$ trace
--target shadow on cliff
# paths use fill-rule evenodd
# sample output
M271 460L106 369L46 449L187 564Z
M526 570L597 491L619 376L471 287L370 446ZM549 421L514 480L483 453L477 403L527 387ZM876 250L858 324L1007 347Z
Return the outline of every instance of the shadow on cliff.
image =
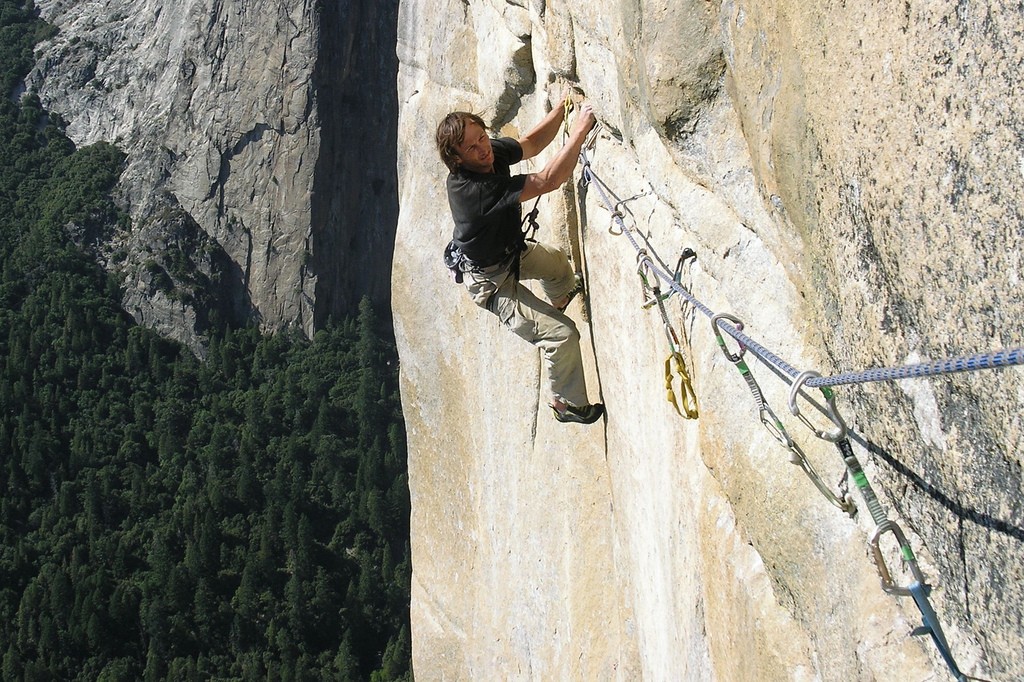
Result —
M1024 528L1007 521L968 507L951 497L898 459L884 448L861 435L851 431L849 437L863 447L871 454L878 457L916 488L961 520L971 522L1024 543Z
M321 148L316 164L311 207L311 241L308 268L316 277L314 328L320 328L331 317L338 319L356 313L360 299L367 295L379 310L390 310L391 270L398 216L397 153L398 98L397 91L398 61L396 52L378 47L397 44L398 3L375 0L355 0L345 3L324 3L319 14L321 26L319 54L314 74L315 100L321 127Z

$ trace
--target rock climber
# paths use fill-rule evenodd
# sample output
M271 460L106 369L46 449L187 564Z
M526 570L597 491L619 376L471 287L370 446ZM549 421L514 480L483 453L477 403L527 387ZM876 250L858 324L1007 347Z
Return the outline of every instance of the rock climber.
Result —
M575 273L563 250L524 238L521 203L551 192L570 179L586 137L597 121L591 106L585 102L579 106L574 123L563 146L540 172L512 175L510 166L539 155L556 137L569 106L555 106L542 121L517 140L509 137L490 138L483 120L475 114L458 111L448 114L437 127L436 142L441 158L449 170L447 190L454 225L453 239L446 253L446 261L453 270L466 274L466 286L475 303L495 314L505 327L543 351L552 398L550 405L558 422L593 423L605 413L603 404L589 404L580 348L580 334L575 324L564 312L572 299L583 291L582 274ZM538 280L548 301L544 301L522 284L522 280Z

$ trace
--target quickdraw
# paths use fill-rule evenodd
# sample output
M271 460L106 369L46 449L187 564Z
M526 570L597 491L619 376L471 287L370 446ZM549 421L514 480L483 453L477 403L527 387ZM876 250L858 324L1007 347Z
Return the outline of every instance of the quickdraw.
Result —
M533 206L532 210L524 216L521 222L521 229L524 241L534 241L534 234L541 228L537 219L539 215L539 203L540 197L538 197Z
M853 517L856 513L856 508L848 493L841 489L838 495L829 488L811 464L804 452L788 433L785 427L766 400L760 387L743 358L747 348L741 344L737 353L730 352L720 330L719 320L727 320L739 329L743 329L743 323L737 318L724 312L711 317L711 324L719 347L727 360L735 366L747 384L755 400L761 422L779 443L789 451L789 461L803 471L829 503Z
M696 253L690 248L684 248L676 264L673 274L673 282L681 285L682 269L685 262L691 259L696 259ZM675 289L671 288L665 293L660 293L656 296L647 299L642 307L647 310L660 302L667 301L670 297L676 293ZM649 282L645 273L639 273L645 284ZM655 287L649 287L653 290Z
M673 406L679 415L687 419L697 419L699 415L696 395L681 351L678 337L668 318L664 303L668 296L663 296L657 284L651 286L645 272L651 263L644 253L638 257L638 274L641 280L642 294L644 301L643 308L647 309L657 304L670 348L670 352L664 363L665 376L664 381L667 399ZM674 388L676 375L679 379L679 388L678 395ZM682 257L677 272L681 269Z
M922 624L910 634L917 636L929 634L940 655L958 682L982 679L968 676L960 670L949 646L937 615L929 599L931 588L919 566L912 548L901 528L887 517L854 452L848 438L844 437L836 441L848 470L860 491L876 525L869 543L883 591L896 596L911 596L922 616ZM905 587L896 585L880 547L880 540L886 533L891 533L897 541L902 561L910 571L912 581Z

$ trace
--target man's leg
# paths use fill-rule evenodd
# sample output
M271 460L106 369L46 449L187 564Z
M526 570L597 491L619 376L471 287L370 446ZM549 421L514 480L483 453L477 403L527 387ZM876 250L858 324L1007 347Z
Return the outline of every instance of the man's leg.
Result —
M553 304L562 301L568 293L575 285L575 274L565 253L560 249L538 242L530 242L520 261L520 280L539 280L545 295Z
M580 335L573 321L536 296L525 286L509 278L496 292L492 301L492 308L504 325L520 337L541 349L544 355L551 392L555 401L562 401L575 406L583 406L588 404L587 392L580 348Z

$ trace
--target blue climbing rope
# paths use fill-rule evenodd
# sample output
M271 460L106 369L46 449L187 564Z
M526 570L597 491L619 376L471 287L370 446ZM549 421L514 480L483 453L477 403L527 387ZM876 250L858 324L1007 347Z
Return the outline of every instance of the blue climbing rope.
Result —
M870 369L858 372L849 372L827 377L821 377L808 380L805 384L810 387L835 386L839 385L926 377L968 371L985 370L1024 364L1024 348L1017 348L982 354L973 354L932 362L895 367Z

